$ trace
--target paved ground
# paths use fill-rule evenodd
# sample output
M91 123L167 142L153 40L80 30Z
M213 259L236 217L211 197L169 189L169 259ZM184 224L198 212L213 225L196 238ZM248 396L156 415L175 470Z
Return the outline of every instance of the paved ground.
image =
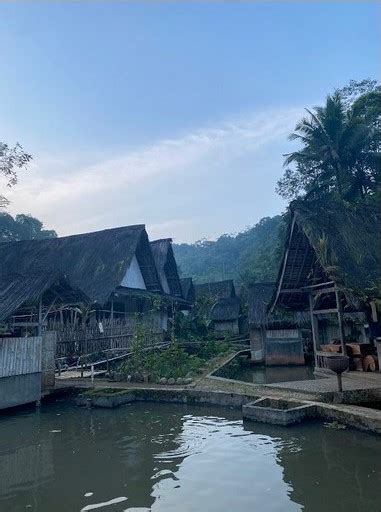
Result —
M224 364L232 357L231 353L216 358L208 364L203 373L197 377L189 387L204 391L222 391L253 396L269 396L318 401L326 401L323 396L337 391L337 377L322 378L311 380L295 381L263 385L210 377L210 372ZM76 374L65 380L65 372L60 379L56 381L56 389L69 387L96 388L110 388L131 389L136 388L181 389L185 386L168 386L151 383L143 384L111 381L97 376L93 386L89 378L79 378ZM353 391L379 389L381 397L381 373L375 374L355 372L343 376L343 391Z
M314 393L319 394L330 393L338 391L337 377L330 377L328 378L321 378L313 380L309 380L286 382L270 384L265 385L266 388L279 389L301 392ZM372 381L365 378L354 378L343 376L343 391L355 391L381 388L381 379Z

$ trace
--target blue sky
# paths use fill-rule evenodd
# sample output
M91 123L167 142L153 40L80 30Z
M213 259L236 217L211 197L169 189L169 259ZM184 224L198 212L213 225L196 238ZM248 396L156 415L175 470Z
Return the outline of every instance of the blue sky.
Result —
M379 4L366 2L276 3L125 3L121 2L31 3L0 4L0 55L2 67L0 86L0 139L12 143L19 141L35 157L29 172L21 174L19 184L8 193L11 213L24 212L34 214L61 235L136 223L146 223L152 237L173 236L176 241L192 241L242 229L257 222L261 217L280 213L286 204L274 192L275 185L282 173L282 154L291 149L287 137L306 107L322 102L327 93L353 79L376 78L379 72Z

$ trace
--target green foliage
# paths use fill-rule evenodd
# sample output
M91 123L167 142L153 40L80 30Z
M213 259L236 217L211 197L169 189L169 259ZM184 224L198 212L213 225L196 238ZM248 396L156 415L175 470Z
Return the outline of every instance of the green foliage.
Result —
M174 316L174 334L176 338L182 341L197 341L202 340L208 338L210 334L207 326L201 317L200 318L197 314L195 309L191 315L186 316L180 312L176 312Z
M146 364L146 368L149 374L156 380L162 377L171 378L182 378L188 375L197 373L202 367L204 363L197 355L187 353L184 349L180 347L178 343L172 342L168 348L160 352L155 352L148 355Z
M156 381L163 377L168 378L177 378L196 373L200 370L204 363L204 361L196 355L188 354L176 341L172 341L169 347L163 350L148 352L144 352L141 345L135 342L133 346L133 350L130 358L122 364L118 370L125 374L133 376L137 374L141 375L148 374L151 380Z
M215 340L211 340L209 341L205 341L201 343L197 353L200 358L206 360L206 361L218 356L226 353L229 351L230 347L229 343Z
M306 109L308 115L299 121L289 139L300 143L302 147L286 156L284 164L286 168L284 176L278 183L277 191L286 199L292 199L302 196L317 198L329 195L334 197L351 201L363 200L377 193L381 181L380 164L381 136L381 90L376 81L364 80L360 82L351 81L348 86L327 97L325 105L316 107L312 110Z
M231 278L239 285L248 284L252 282L271 281L275 279L278 271L281 254L281 249L286 223L281 215L273 217L267 217L260 220L255 226L235 235L223 235L215 241L202 240L193 244L186 244L174 245L175 256L179 266L181 274L185 276L191 275L196 283L221 280Z
M181 316L185 317L180 313L175 318L171 335L171 342L168 348L162 350L146 351L146 334L141 323L138 320L131 346L132 351L130 357L119 366L118 371L123 373L127 376L130 375L134 379L142 378L145 374L149 376L150 380L157 381L162 377L169 378L183 378L200 372L206 361L222 353L225 353L229 348L228 343L205 340L199 345L193 353L187 351L179 345L176 330L180 332L183 339L190 341L195 341L200 334L192 330L193 322L180 323ZM188 334L187 328L190 329Z
M0 176L4 176L8 187L15 185L18 181L18 177L17 173L19 169L25 168L32 158L31 156L24 151L21 145L17 143L13 148L6 144L0 141ZM4 207L8 204L8 200L4 197L0 195L0 207Z
M19 214L13 218L10 214L4 212L0 212L0 241L13 241L39 239L52 238L57 237L57 233L53 230L47 230L43 229L43 223L37 219L29 215Z

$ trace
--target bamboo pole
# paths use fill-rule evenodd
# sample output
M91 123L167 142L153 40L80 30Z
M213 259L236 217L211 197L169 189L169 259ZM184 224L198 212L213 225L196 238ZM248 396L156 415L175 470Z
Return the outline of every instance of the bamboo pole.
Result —
M318 333L318 322L314 314L313 307L313 298L312 293L309 293L309 298L310 316L312 332L313 344L314 350L314 354L315 368L319 367L318 366L317 361L317 355Z
M339 334L341 343L342 353L344 355L346 355L345 348L345 336L343 322L343 318L342 305L339 293L336 289L335 293L337 308L337 312L339 328Z

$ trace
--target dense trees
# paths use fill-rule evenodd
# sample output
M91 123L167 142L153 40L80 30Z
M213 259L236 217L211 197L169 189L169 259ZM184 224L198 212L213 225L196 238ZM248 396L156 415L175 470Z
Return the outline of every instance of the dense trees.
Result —
M220 237L215 241L202 240L193 244L186 244L174 245L174 251L183 276L193 276L196 282L205 282L234 278L238 284L246 284L250 282L266 281L275 279L281 255L281 247L282 235L285 229L285 222L281 216L263 218L258 224L234 236L225 234Z
M299 121L290 137L291 141L299 142L301 147L285 156L285 172L283 178L279 181L277 189L281 196L289 200L301 197L307 199L328 196L346 201L371 200L377 198L380 190L381 176L380 159L381 143L381 89L375 80L368 79L358 82L352 81L345 87L328 96L324 105L307 111L308 115ZM244 285L253 282L274 280L278 271L283 245L286 222L280 215L272 218L264 218L255 226L235 236L223 235L215 242L203 240L194 244L183 244L175 246L176 255L183 275L192 275L197 282L202 282L232 278Z
M58 236L54 230L47 230L43 229L43 223L37 219L29 215L20 214L15 216L14 218L9 214L4 212L0 212L0 241L13 241L37 239L52 238Z
M29 215L19 214L13 217L9 214L4 212L0 212L0 242L50 238L58 236L54 230L47 230L43 229L43 223L37 219ZM16 184L18 180L18 171L26 167L32 158L32 156L24 151L21 145L17 143L13 148L0 141L0 178L2 177L6 186L10 187ZM0 195L0 209L8 205L8 201L4 196Z
M284 198L291 199L301 196L310 197L319 197L327 194L344 200L355 201L371 196L376 193L380 183L380 161L381 139L380 129L381 115L381 90L376 81L366 80L360 82L352 82L346 87L327 97L326 104L307 111L308 115L299 121L289 139L300 142L302 147L285 156L286 172L278 184L278 191Z

